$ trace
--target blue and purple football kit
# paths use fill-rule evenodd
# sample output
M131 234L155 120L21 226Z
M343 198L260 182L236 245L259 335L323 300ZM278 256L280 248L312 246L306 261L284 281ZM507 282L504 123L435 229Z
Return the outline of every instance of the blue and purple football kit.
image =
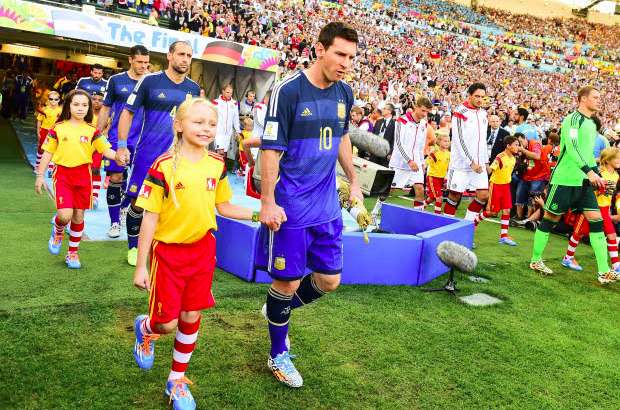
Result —
M90 95L94 95L96 93L101 93L101 94L105 93L107 85L107 80L103 79L96 81L93 80L92 77L83 77L78 80L76 85L76 89L81 89L85 91Z
M126 71L112 76L109 78L103 103L104 106L109 107L111 123L108 134L108 140L111 144L114 150L118 150L118 125L121 114L127 100L138 82L130 77ZM130 161L133 161L135 150L135 146L141 131L143 119L143 109L140 108L135 111L131 127L128 135L127 146L131 154ZM118 165L115 161L106 159L105 162L105 171L111 173L122 173L126 168Z
M343 226L341 210L338 199L336 181L336 166L341 138L348 133L349 114L353 104L352 88L342 81L335 83L326 89L320 89L311 84L302 71L283 81L274 88L267 112L261 149L282 151L279 167L279 178L275 187L275 202L286 212L287 220L277 232L270 232L266 226L261 226L262 258L260 265L265 265L271 277L281 280L296 280L302 278L308 270L324 274L339 274L342 269L342 234Z
M135 153L126 195L136 199L144 179L150 167L154 161L171 147L173 140L173 133L172 124L178 106L188 98L199 96L200 86L189 78L178 84L169 79L164 70L156 73L146 75L137 83L133 91L126 101L125 108L137 115L139 109L143 109L143 120L139 121L141 128L135 147Z

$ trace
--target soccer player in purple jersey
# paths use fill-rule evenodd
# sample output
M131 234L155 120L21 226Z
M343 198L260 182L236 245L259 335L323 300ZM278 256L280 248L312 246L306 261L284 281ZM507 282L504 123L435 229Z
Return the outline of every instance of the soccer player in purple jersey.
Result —
M336 160L340 163L351 183L351 198L363 199L352 162L352 148L348 133L349 115L354 101L351 87L341 80L350 68L357 51L358 35L354 29L342 22L332 22L322 28L315 48L317 59L309 69L292 75L275 86L268 106L261 146L261 239L263 250L262 261L273 280L263 312L268 321L271 346L268 364L276 379L292 387L302 387L303 379L293 364L288 349L288 326L291 310L308 304L339 287L342 266L342 235L343 225L336 187ZM312 272L306 276L306 268Z
M98 116L97 129L102 131L111 117L111 123L107 137L113 148L117 150L118 134L118 125L121 113L128 98L139 80L146 74L150 59L148 49L141 45L131 47L128 58L130 67L128 71L113 75L109 78L102 107ZM107 235L113 239L120 236L120 213L123 206L123 193L124 174L126 167L120 166L113 161L105 160L105 169L110 179L106 196L111 225ZM142 121L137 120L132 123L127 142L130 155L133 156L135 146L142 127Z
M188 98L197 97L200 92L200 86L188 77L193 52L190 44L185 41L176 41L170 45L167 55L168 67L164 70L146 75L140 79L129 97L119 119L118 130L118 153L129 163L128 136L134 115L142 109L143 118L138 120L142 123L140 135L137 141L126 193L132 200L127 213L126 224L128 239L128 252L127 261L132 266L136 266L138 238L142 219L143 210L135 205L137 197L148 170L155 160L169 149L173 142L172 123L178 106Z

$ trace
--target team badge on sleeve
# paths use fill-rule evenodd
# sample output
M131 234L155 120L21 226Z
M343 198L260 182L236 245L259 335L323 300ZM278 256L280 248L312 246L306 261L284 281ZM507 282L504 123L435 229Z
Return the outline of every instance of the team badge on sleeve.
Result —
M149 198L152 190L152 187L148 185L144 184L143 184L141 188L139 193L139 197L141 197L147 199Z
M206 187L207 191L214 191L216 187L216 179L214 178L207 178L206 183Z
M263 140L274 141L276 141L278 136L278 122L274 121L268 121L266 124L264 129Z

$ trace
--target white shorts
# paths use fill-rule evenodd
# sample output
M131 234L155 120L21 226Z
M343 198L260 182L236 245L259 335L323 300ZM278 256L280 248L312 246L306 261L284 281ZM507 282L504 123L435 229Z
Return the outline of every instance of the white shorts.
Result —
M401 169L394 169L395 172L392 184L392 187L401 189L405 187L411 186L415 184L424 184L424 173L422 169L416 171Z
M451 191L462 193L468 190L488 190L489 186L487 171L483 168L483 173L477 173L472 170L450 169L447 176L447 188Z

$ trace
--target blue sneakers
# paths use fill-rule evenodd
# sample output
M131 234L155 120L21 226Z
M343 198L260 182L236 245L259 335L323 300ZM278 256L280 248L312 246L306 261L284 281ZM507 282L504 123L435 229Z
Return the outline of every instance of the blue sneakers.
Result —
M160 338L158 334L143 334L141 327L141 323L148 317L145 315L140 315L135 318L134 324L135 342L133 351L133 355L139 367L144 370L148 370L152 368L154 361L154 353L155 341Z
M582 271L583 269L578 263L574 257L567 256L565 255L561 263L561 265L569 269L576 271Z
M292 358L288 351L284 351L276 356L275 358L269 357L268 366L278 381L279 381L293 388L298 388L303 386L303 381L302 377L295 367L291 360Z
M79 269L81 268L81 264L79 258L78 253L74 251L70 252L68 252L65 259L66 265L67 263L68 268L73 269Z
M184 377L174 380L168 380L165 391L165 395L169 397L169 401L173 406L173 410L193 410L197 407L195 401L189 389L188 385L194 384L188 379Z
M48 248L49 252L53 255L58 255L60 252L62 245L64 234L57 235L55 231L55 227L53 224L51 232L51 235L48 242Z
M499 239L499 244L502 244L510 246L517 246L517 244L512 238L508 237L503 237Z

